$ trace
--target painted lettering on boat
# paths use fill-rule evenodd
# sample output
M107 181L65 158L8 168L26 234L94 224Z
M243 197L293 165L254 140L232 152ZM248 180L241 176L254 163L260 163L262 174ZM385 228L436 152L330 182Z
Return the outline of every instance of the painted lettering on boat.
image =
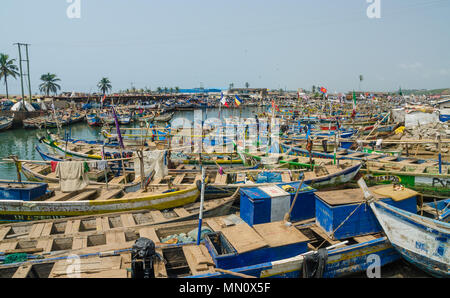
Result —
M417 249L422 250L426 252L428 252L426 245L427 244L417 241L416 240L415 246Z
M372 175L368 174L370 175L366 175L363 177L369 181L369 182L378 183L383 183L388 182L395 183L399 183L401 182L401 178L399 176L389 175L384 175L376 176Z

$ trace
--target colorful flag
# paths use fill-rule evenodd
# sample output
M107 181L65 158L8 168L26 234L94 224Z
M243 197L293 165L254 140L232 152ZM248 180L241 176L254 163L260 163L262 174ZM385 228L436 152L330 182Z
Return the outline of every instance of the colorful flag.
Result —
M272 100L272 109L277 111L280 112L279 108L278 107L275 103L273 99Z
M106 94L105 93L101 100L102 105L103 103L106 98Z
M115 107L112 107L113 115L115 122L117 133L119 144L123 150L125 148L124 145L121 133L117 116L116 112L114 108Z
M327 88L326 90L323 86L322 88L321 86L320 91L321 92L324 94L328 93L327 92Z
M242 100L236 95L235 96L235 102L237 106L241 105L242 104Z
M354 91L353 92L353 111L351 117L353 118L356 114L356 95Z
M228 103L226 99L223 95L223 93L222 93L220 102L227 107L229 107Z

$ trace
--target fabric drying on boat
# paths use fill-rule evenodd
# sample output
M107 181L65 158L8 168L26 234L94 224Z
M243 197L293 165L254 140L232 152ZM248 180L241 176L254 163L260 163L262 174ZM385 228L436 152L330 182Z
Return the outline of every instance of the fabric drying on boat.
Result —
M58 161L51 161L51 171L54 172L56 171L56 166L57 168Z
M143 151L144 176L147 177L152 173L153 169L155 172L152 179L161 179L168 175L168 167L166 159L167 157L167 150L163 151ZM134 168L136 177L141 175L140 162L139 158L134 158Z
M327 260L328 256L328 252L327 249L323 248L319 249L316 253L310 254L305 256L303 264L303 277L306 278L322 278L324 270Z
M69 161L65 162L59 162L56 168L56 176L59 177L61 192L69 192L81 190L89 185L89 181L86 169L88 169L87 163L78 161Z
M98 170L101 170L102 171L106 169L107 167L108 162L105 160L101 160L103 161L99 161L98 160L97 165Z

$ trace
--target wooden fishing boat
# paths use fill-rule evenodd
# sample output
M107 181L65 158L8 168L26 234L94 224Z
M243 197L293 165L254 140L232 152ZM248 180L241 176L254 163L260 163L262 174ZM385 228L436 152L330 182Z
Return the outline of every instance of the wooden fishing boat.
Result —
M117 116L117 117L119 124L126 125L130 124L131 123L133 119L131 114L127 113L119 113Z
M195 231L198 225L197 221L189 221L161 224L138 224L142 217L125 213L117 216L100 216L90 223L81 224L83 219L70 220L66 224L55 221L42 221L23 228L16 224L4 227L1 231L0 251L8 253L23 252L28 253L25 261L19 263L0 265L0 277L75 277L68 268L70 255L77 254L80 259L80 277L132 277L128 272L139 273L139 269L132 264L131 248L138 238L144 237L153 241L156 245L156 252L163 256L165 262L155 259L151 276L157 278L195 277L200 278L229 277L302 277L303 263L308 254L313 254L318 247L327 247L328 255L322 277L340 277L366 270L369 265L367 258L371 253L380 256L382 266L400 258L386 238L380 234L358 237L352 237L342 242L328 238L312 220L295 223L290 227L286 227L282 222L277 222L251 227L238 220L237 216L210 217L205 220L202 230L212 231L199 246L192 242L173 243L162 242L172 235ZM267 253L252 259L247 258L257 252L279 251L284 249L284 253L271 257ZM229 264L234 260L243 260L251 260L239 268ZM224 250L218 252L213 249L213 245ZM221 259L219 265L214 264L217 259ZM155 219L156 214L150 214ZM236 262L237 266L243 263ZM218 239L214 235L220 235Z
M28 119L23 119L23 127L27 129L31 129L44 127L45 125L46 120L46 116L38 116L40 117L36 117Z
M167 113L156 116L155 116L153 120L157 122L166 122L170 121L175 113L173 112L169 113Z
M70 117L68 121L68 124L72 124L82 122L84 120L85 116L84 112L82 113L75 112L70 114Z
M403 150L388 150L390 149L382 150L378 150L365 147L365 148L362 149L362 152L372 154L376 154L389 155L399 157L402 155Z
M88 160L102 160L102 146L95 144L84 144L80 142L59 141L51 140L44 137L39 138L39 142L63 154L64 156L78 158ZM121 153L115 150L111 151L112 150L105 149L105 159L111 159L123 157L124 158L133 157L133 151L125 151Z
M27 201L36 200L40 198L45 196L47 191L47 184L43 183L23 182L19 182L3 180L0 180L0 198L10 200L20 200Z
M450 272L449 266L450 262L449 239L450 241L450 224L417 215L389 205L383 202L374 201L370 203L371 207L390 242L401 255L405 259L412 264L434 276L441 277L450 277Z
M4 131L10 129L12 127L14 119L14 115L11 117L0 117L0 131Z
M424 160L411 157L392 156L388 154L382 154L368 153L357 151L340 149L336 154L320 152L315 151L311 152L313 158L335 159L341 161L347 160L364 161L364 166L361 170L368 185L396 183L404 186L421 192L425 194L437 194L443 196L450 196L450 170L449 163L444 161L440 164L441 171L439 171L439 162L434 160ZM289 150L289 154L297 155L305 157L309 157L309 151L300 147L284 144L280 145L285 150Z
M169 187L168 185L158 186L151 185L145 190L141 189L135 192L124 194L122 187L113 187L91 186L79 191L68 193L64 193L60 191L54 191L54 195L44 200L38 201L8 200L0 200L0 221L33 220L45 218L51 218L55 216L63 217L116 212L147 209L158 210L183 206L183 205L195 202L199 195L198 183L196 179L191 185L183 186Z
M423 204L421 211L428 217L433 218L440 221L446 222L450 222L450 199L446 199L435 202L436 201Z
M88 125L93 126L101 126L101 120L97 113L86 114L86 118Z

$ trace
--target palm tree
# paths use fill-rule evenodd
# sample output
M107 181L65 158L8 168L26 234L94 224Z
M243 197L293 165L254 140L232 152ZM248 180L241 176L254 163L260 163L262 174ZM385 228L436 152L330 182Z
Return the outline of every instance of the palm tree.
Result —
M7 77L10 76L16 78L17 75L19 75L17 66L14 64L15 60L16 59L9 59L9 56L1 53L0 56L0 81L3 77L4 78L6 89L6 95L9 100Z
M361 83L363 80L363 75L359 75L359 79L360 83L359 88L361 92Z
M172 94L174 90L172 86L170 89L171 90L169 90L171 94Z
M180 89L177 85L175 88L175 93L179 93Z
M157 93L161 94L160 93L162 92L162 88L161 87L157 87L157 91L156 89Z
M97 86L103 93L104 96L108 91L112 89L112 86L110 80L107 78L105 77L100 80L100 81L97 85Z
M234 88L234 83L230 83L229 86L229 88L230 90Z
M56 82L60 81L59 77L58 79L56 75L56 74L47 73L42 75L41 76L40 80L44 82L39 85L39 88L41 92L45 92L45 93L48 97L50 93L51 92L56 94L59 89L60 91L61 87Z
M247 88L248 89L250 85L247 81L245 84L246 89Z
M164 87L163 90L164 90L164 94L166 94L168 92L168 88L166 87Z
M314 94L316 90L316 86L314 84L312 87L312 93Z

